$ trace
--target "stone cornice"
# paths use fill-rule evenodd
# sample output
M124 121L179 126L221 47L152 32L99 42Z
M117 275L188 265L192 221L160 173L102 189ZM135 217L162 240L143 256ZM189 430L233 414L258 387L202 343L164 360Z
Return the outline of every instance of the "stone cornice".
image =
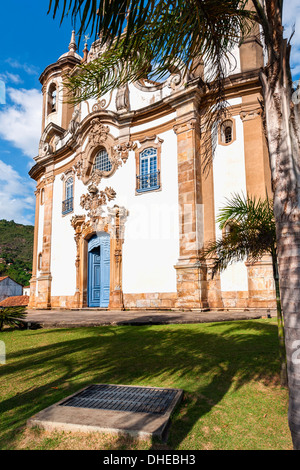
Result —
M120 130L133 130L136 126L150 122L154 120L172 113L180 106L186 104L190 101L194 101L196 106L200 103L203 97L208 95L203 93L200 82L197 78L187 83L186 88L176 92L156 103L141 109L120 114L106 110L101 110L90 113L79 125L75 135L71 136L64 146L50 155L45 157L36 165L30 170L29 175L36 180L44 170L51 160L57 162L70 155L71 152L76 152L81 145L77 138L78 135L83 135L88 128L92 119L99 118L103 124L114 125ZM234 98L237 94L240 96L244 96L262 91L259 79L259 69L247 72L239 73L228 77L225 81L225 91L226 99ZM44 73L51 67L62 67L63 60L59 63L53 64L46 69ZM122 135L123 141L127 136L130 141L130 135L126 136Z
M40 83L43 85L49 74L49 73L54 72L59 72L67 66L71 67L72 69L77 65L81 63L80 60L75 57L71 56L67 56L65 57L60 59L56 62L47 66L40 76L39 79Z

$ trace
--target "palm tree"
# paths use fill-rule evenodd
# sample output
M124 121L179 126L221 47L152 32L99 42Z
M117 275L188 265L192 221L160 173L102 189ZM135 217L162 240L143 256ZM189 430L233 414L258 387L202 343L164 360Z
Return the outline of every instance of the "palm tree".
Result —
M1 308L0 306L0 330L1 332L4 326L5 325L14 326L18 326L20 327L24 325L24 320L26 316L26 308L24 307L11 307Z
M300 133L299 114L293 100L293 91L290 63L291 44L285 37L282 19L283 0L89 0L50 0L49 9L55 17L59 14L62 20L68 15L80 23L79 34L89 31L96 36L100 35L103 52L100 59L83 66L66 81L75 101L103 95L107 91L143 77L147 74L149 78L162 76L168 71L183 69L190 75L201 60L205 60L210 76L198 80L211 98L206 101L204 128L209 129L221 118L225 110L225 82L227 65L232 47L244 39L251 29L261 30L267 55L265 65L260 72L263 100L262 107L271 169L281 298L285 327L290 402L289 411L289 422L295 449L300 449L300 399L299 388L300 364L293 360L293 353L300 338L300 195L299 191ZM155 66L151 71L150 66L155 58Z
M219 227L223 234L219 239L210 241L202 251L202 259L207 261L212 273L212 278L218 272L224 271L230 264L247 259L248 263L254 263L266 255L271 256L275 286L277 306L277 317L279 344L279 352L281 368L280 377L282 386L287 386L286 354L285 350L284 333L284 326L281 306L278 271L276 235L276 229L273 210L273 203L268 197L264 200L258 198L242 195L234 194L231 199L227 199L225 205L219 212L217 219Z

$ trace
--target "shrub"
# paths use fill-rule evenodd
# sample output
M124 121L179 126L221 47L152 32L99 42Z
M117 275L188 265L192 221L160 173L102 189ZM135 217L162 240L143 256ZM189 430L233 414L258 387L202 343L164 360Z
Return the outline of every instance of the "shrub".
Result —
M24 320L26 316L26 307L11 307L1 308L0 306L0 331L1 331L4 325L15 326L21 327L25 323L21 320Z

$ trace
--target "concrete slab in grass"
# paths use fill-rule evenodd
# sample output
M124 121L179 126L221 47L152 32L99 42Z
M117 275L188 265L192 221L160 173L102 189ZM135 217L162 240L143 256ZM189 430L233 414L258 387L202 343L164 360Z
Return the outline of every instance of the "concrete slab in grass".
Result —
M183 390L177 389L169 389L157 387L145 387L121 385L95 384L83 389L38 413L27 421L29 427L37 426L46 430L57 430L87 432L99 432L127 434L140 438L155 438L162 439L168 427L171 415L183 397Z

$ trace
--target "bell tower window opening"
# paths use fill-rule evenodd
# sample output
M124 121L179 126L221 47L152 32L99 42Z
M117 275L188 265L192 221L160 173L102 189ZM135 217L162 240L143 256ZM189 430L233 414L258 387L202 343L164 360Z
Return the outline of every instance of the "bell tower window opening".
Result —
M231 142L232 140L232 130L231 126L227 126L225 129L224 133L225 139L225 143L227 144Z
M54 83L50 85L48 93L48 113L46 114L50 114L57 111L57 88L55 84Z
M38 270L41 271L42 267L42 253L39 253L38 258Z
M219 139L219 143L222 145L227 145L233 143L236 137L235 136L235 128L234 123L233 121L228 119L221 124L220 129L219 135L220 135Z

